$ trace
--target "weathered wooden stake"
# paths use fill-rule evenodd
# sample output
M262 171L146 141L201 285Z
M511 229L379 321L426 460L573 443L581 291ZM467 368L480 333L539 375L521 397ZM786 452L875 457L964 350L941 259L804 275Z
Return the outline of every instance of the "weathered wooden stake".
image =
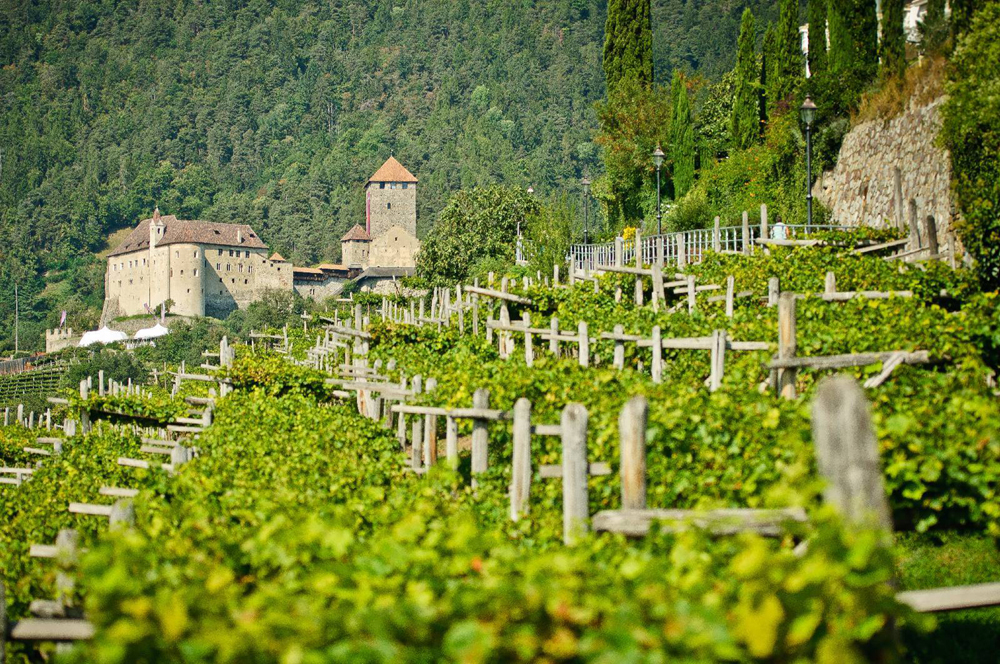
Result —
M721 386L724 374L725 360L725 356L727 341L727 334L725 330L714 330L712 336L712 340L710 376L710 391L717 391Z
M588 328L588 324L583 320L578 323L579 362L580 366L585 368L589 367L590 359L590 349Z
M837 290L835 273L832 271L828 271L825 275L824 289L824 293L828 295L834 294Z
M728 276L726 282L726 289L725 312L726 317L732 318L734 313L734 276Z
M644 396L635 396L627 402L620 412L619 423L621 465L620 469L623 510L635 509L640 510L646 508L646 434L648 418L648 402Z
M717 253L721 252L721 240L720 217L716 216L714 219L713 234L712 238L713 246L713 250Z
M614 346L613 365L615 369L622 370L624 367L624 358L625 350L623 341L619 339L615 339ZM624 334L624 326L618 323L614 328L614 333L616 336L620 336Z
M437 464L437 416L428 414L424 418L424 461L425 465L428 469ZM435 378L428 378L426 385L426 391L430 392L435 390L437 386L437 382Z
M563 537L565 545L572 545L587 533L589 516L587 443L588 415L586 408L580 403L570 403L563 410L561 419L562 435L563 497Z
M531 464L531 404L528 399L522 397L516 401L513 411L513 454L512 481L510 491L511 520L517 521L528 509L532 471Z
M651 369L652 379L654 383L660 383L662 380L662 353L663 351L660 326L653 326L652 333L652 354Z
M525 328L524 339L524 353L526 365L529 367L533 367L533 351L532 334L530 330L530 314L526 309L522 315L522 322Z
M488 421L483 419L474 419L471 444L472 448L472 459L473 489L478 486L475 475L485 472L488 466ZM489 390L485 388L478 388L473 395L473 407L477 409L488 409L490 397Z
M879 460L879 450L867 403L861 388L853 378L846 376L826 377L820 382L812 408L812 427L819 471L827 481L824 498L838 508L849 524L858 527L874 527L891 534L892 523Z
M458 464L458 421L449 415L446 419L446 458L448 463L451 468L456 468Z
M742 231L743 253L749 254L751 250L751 241L749 224L748 213L745 209L742 213Z
M780 290L779 277L771 277L768 281L768 307L777 306Z
M794 357L796 353L796 301L793 293L786 292L779 295L778 308L778 341L779 345L778 352L779 359L785 359ZM794 368L787 368L778 370L778 387L781 395L787 399L796 399L796 377L797 373Z
M553 316L550 320L550 330L549 349L554 358L558 358L560 350L559 349L560 343L558 337L560 331L557 317Z
M689 314L693 314L696 307L696 286L695 275L687 275L687 301Z

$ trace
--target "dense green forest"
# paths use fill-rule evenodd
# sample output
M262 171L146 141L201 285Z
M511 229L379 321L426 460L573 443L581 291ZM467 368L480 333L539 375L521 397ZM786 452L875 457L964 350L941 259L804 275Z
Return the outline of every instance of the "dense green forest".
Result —
M391 152L421 178L418 215L422 235L455 190L485 184L533 185L537 193L578 192L581 175L601 172L600 154L592 140L597 123L593 104L604 96L602 60L606 3L594 0L472 2L468 0L221 2L86 2L3 0L0 15L0 353L13 349L14 282L19 283L22 349L40 347L43 327L55 325L63 308L76 328L93 324L103 296L103 265L93 258L113 231L132 226L156 204L167 214L252 224L271 246L302 265L338 257L340 235L361 217L363 182ZM652 7L656 80L669 81L674 67L712 78L732 68L740 14L747 3L763 18L777 16L775 2L720 0L658 0Z

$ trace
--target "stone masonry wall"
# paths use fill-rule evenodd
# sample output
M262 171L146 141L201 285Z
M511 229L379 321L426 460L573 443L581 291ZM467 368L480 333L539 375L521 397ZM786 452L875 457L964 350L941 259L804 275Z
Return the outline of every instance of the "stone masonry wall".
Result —
M941 123L940 108L945 98L941 97L926 105L910 108L904 113L887 121L878 120L862 123L846 134L835 169L823 174L814 186L813 195L831 210L835 223L876 227L895 226L908 233L914 222L919 231L922 246L927 244L927 225L933 217L939 241L943 241L952 221L952 206L950 196L951 171L948 152L935 145Z

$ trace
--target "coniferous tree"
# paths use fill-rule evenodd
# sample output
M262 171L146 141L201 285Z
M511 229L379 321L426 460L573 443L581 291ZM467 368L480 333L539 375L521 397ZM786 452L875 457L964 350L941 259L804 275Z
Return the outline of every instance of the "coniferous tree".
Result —
M923 20L919 23L918 27L921 37L921 50L925 53L933 53L941 50L948 36L948 27L945 12L946 0L928 0Z
M647 87L653 82L652 37L650 0L610 0L608 4L603 55L603 64L608 91L612 92L622 80L632 79Z
M841 111L855 106L863 90L872 80L877 72L878 52L877 18L875 4L867 0L837 0L828 4L828 20L829 38L828 69L832 80L836 81L840 94L836 103Z
M780 16L775 37L773 70L775 74L773 89L775 95L769 105L773 106L795 94L800 86L804 68L804 61L799 33L799 5L798 0L780 0Z
M809 0L808 7L808 61L810 76L822 76L827 67L827 39L826 35L827 25L827 0Z
M761 65L760 114L762 127L766 122L770 113L774 108L779 95L779 74L777 68L777 33L773 24L769 23L765 31L762 44Z
M882 0L882 37L880 46L881 66L882 77L886 79L896 76L901 76L905 68L905 37L903 27L903 20L904 0Z
M754 144L759 136L758 64L755 49L755 21L752 13L748 7L743 12L738 40L737 53L735 91L731 123L731 133L733 144L736 149L744 149Z
M679 82L675 105L673 111L671 129L672 134L671 149L673 164L673 179L675 198L680 198L690 189L694 182L696 149L689 97L687 88L679 74L675 72L675 81Z

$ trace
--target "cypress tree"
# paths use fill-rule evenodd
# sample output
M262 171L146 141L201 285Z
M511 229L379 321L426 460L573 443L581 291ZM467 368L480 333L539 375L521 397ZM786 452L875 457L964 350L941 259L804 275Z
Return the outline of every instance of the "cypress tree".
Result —
M608 92L612 92L620 82L631 78L647 88L653 81L653 68L650 0L609 0L605 30L605 40L603 54L603 64Z
M755 24L752 12L747 7L742 15L737 48L736 75L734 101L731 119L731 135L734 147L739 150L749 147L757 141L759 134L758 70L755 48Z
M904 0L882 0L882 37L880 46L881 56L881 74L884 79L902 75L905 68L905 38L903 26L903 20Z
M874 3L867 0L838 0L828 3L829 48L828 65L831 81L836 81L840 94L841 111L855 106L863 90L872 80L877 72L878 55L877 17Z
M827 67L827 43L826 39L827 13L827 5L826 0L809 0L808 7L808 61L810 76L822 76Z
M689 191L694 182L696 150L690 104L687 88L681 79L673 113L671 129L672 134L671 149L673 161L673 178L675 197L679 198ZM675 76L675 80L679 80L679 76Z
M926 53L937 52L941 50L948 36L948 27L945 12L946 0L928 0L924 17L918 26L921 37L921 50Z
M769 23L765 31L762 45L761 64L760 116L762 125L767 121L768 116L775 106L779 96L778 81L779 74L777 68L777 34L773 25Z
M772 88L774 96L769 105L771 107L795 94L800 86L804 68L804 63L799 32L799 5L798 0L780 0L780 15L775 39L774 50L775 61L773 67L775 78Z

